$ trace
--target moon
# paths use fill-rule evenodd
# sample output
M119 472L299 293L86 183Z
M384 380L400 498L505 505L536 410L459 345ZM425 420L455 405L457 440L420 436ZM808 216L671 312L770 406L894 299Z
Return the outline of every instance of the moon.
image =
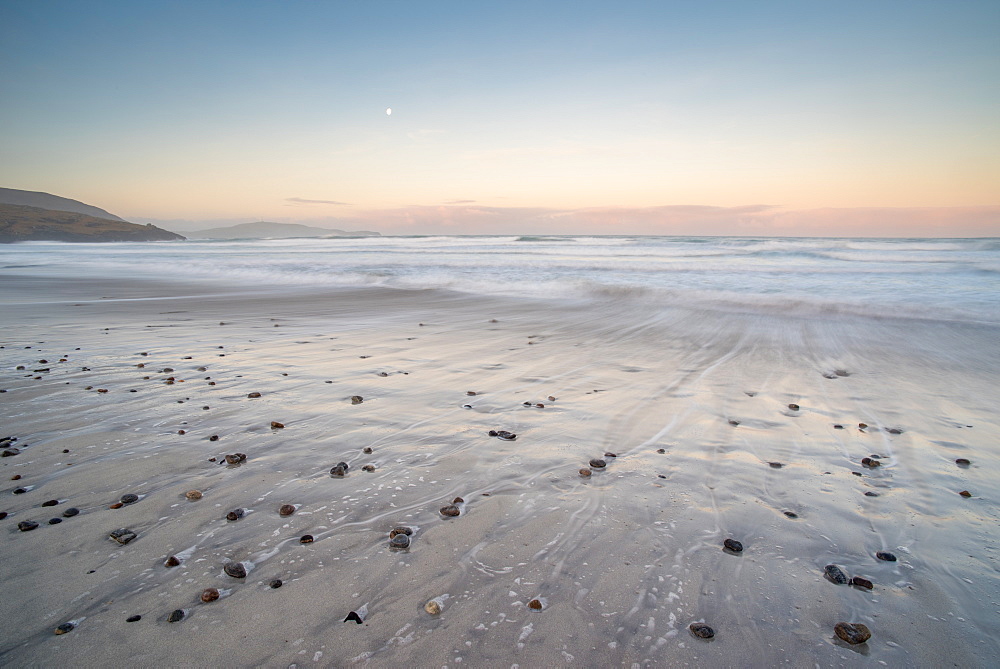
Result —
M390 108L386 108L386 115L389 116L391 115L392 111L392 109Z

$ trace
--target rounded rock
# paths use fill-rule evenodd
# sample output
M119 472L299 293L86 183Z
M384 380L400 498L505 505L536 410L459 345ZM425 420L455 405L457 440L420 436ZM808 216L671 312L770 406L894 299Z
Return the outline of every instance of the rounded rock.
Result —
M869 580L856 576L851 578L850 584L854 586L869 590L873 590L873 583Z
M309 544L314 542L314 538L313 535L307 534L302 536L299 540L299 544Z
M123 528L112 531L108 536L123 546L137 537L136 533L126 528Z
M860 623L852 623L840 622L835 625L835 632L837 636L844 641L852 645L860 644L869 640L872 635L868 627Z
M68 622L59 625L54 631L55 635L60 635L65 634L74 630L76 626L72 623Z
M393 549L400 550L408 548L410 544L410 538L405 534L396 534L390 538L390 548Z
M883 561L893 562L897 561L896 556L890 552L882 551L878 551L875 555L876 558Z
M169 568L179 566L181 563L179 559L175 556L169 556L163 565Z
M365 464L367 465L362 466L362 471L369 472L374 472L375 470L375 466L370 464Z
M398 535L411 536L413 532L411 528L403 526L401 526L392 529L389 534L390 539Z
M139 499L138 495L129 493L130 494L125 494L121 496L119 501L124 505L131 504L137 502Z
M729 538L726 538L723 543L724 549L734 552L738 553L743 551L743 546L740 541Z
M20 521L17 526L20 531L24 532L31 531L37 528L40 525L36 522L32 521Z
M283 583L281 579L273 579L269 584L269 585L272 589L276 589L282 587Z
M825 575L830 581L839 585L847 584L849 580L846 574L837 565L832 564L826 565L824 569Z
M698 638L703 639L712 639L715 635L713 628L706 624L702 623L693 623L688 627L691 633Z
M364 401L362 396L356 395L355 396L351 396L350 401L351 399L352 404L355 405L362 403Z
M55 506L59 504L58 500L52 499L54 500L48 500L42 503L41 505L42 507L46 507Z
M366 454L371 454L373 451L374 450L370 447L364 447L363 449L363 453Z
M452 500L452 504L460 504L465 502L465 501L462 497L458 496Z
M278 512L280 516L286 517L291 515L295 513L296 509L294 505L288 504L284 504L279 508Z
M347 470L341 465L337 465L330 469L330 475L333 477L345 477Z
M227 513L226 519L229 521L234 521L238 520L244 516L245 510L241 508L237 508Z
M229 562L224 567L224 572L228 575L234 578L241 579L245 578L247 575L246 569L242 563L238 562Z
M448 505L443 507L439 510L441 514L446 517L455 517L460 515L460 510L454 505Z
M960 466L966 467L971 465L971 461L969 459L963 458L957 458L955 461L956 464Z
M218 600L220 596L219 590L215 588L208 588L201 593L200 598L202 602L209 603Z
M542 602L537 598L529 601L527 605L530 609L535 610L542 610L543 606Z
M167 617L167 621L171 623L178 622L184 619L185 615L186 615L184 609L178 609L171 612Z
M279 422L275 421L271 421L270 425L271 429L282 429L286 426L285 425Z
M230 465L234 465L238 464L242 461L237 454L227 454L224 458L226 463Z
M203 495L200 491L196 490L191 490L187 492L186 491L185 496L188 500L193 501L201 499Z
M579 471L579 475L584 478L592 476L592 472L590 469L586 468L581 468Z
M437 615L441 613L442 608L440 602L436 599L431 599L424 605L424 609L428 614L433 615Z
M590 467L597 468L605 468L607 464L605 460L596 458L590 460L589 463Z
M788 409L794 411L798 411L801 407L797 404L793 403L789 404L788 405Z
M961 496L967 498L972 497L972 493L967 490L964 490L957 493Z
M63 523L62 518L56 517L49 519L48 524L51 525L60 524L62 521Z
M135 615L128 617L126 620L128 623L140 621L142 617L141 615Z

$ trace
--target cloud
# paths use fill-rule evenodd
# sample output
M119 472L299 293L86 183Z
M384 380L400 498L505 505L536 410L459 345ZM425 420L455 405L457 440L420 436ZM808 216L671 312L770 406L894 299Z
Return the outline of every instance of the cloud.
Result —
M298 204L316 204L339 205L349 206L351 203L329 200L323 200L309 199L297 197L285 198L286 201Z

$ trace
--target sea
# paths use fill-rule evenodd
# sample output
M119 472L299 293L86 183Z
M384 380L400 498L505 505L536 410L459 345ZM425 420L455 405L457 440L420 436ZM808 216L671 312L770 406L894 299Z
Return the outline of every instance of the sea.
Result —
M498 295L546 300L634 303L643 307L672 306L806 316L851 315L880 318L906 318L1000 324L1000 238L918 239L619 236L389 236L323 239L193 240L178 242L81 244L46 242L19 243L0 247L0 275L88 278L166 279L194 282L204 287L242 286L263 289L289 287L382 287L406 290L444 290L476 295Z

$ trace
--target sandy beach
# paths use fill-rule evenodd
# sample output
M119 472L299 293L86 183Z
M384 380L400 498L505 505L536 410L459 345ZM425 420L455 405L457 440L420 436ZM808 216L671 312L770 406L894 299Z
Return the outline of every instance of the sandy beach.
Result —
M646 309L623 300L594 303L476 296L429 290L285 288L211 291L183 283L49 279L7 275L1 300L6 324L0 345L0 437L15 436L1 462L0 666L293 666L452 667L633 666L995 666L1000 659L996 488L1000 426L996 412L1000 352L995 325L909 319L763 315L753 310ZM833 634L838 622L865 624L873 637L854 647ZM874 587L836 584L823 574L830 564ZM407 549L390 548L390 530L411 528ZM688 626L702 621L715 631L711 641L694 637ZM124 545L108 536L120 528L137 535ZM726 538L742 542L742 553L722 550ZM460 497L457 517L439 511ZM489 436L490 430L515 433L511 441ZM350 466L342 477L329 473L341 461ZM216 601L200 600L209 587L219 590ZM242 562L244 579L225 572ZM129 493L139 500L111 508ZM354 610L364 622L343 621ZM440 613L424 610L435 597Z

